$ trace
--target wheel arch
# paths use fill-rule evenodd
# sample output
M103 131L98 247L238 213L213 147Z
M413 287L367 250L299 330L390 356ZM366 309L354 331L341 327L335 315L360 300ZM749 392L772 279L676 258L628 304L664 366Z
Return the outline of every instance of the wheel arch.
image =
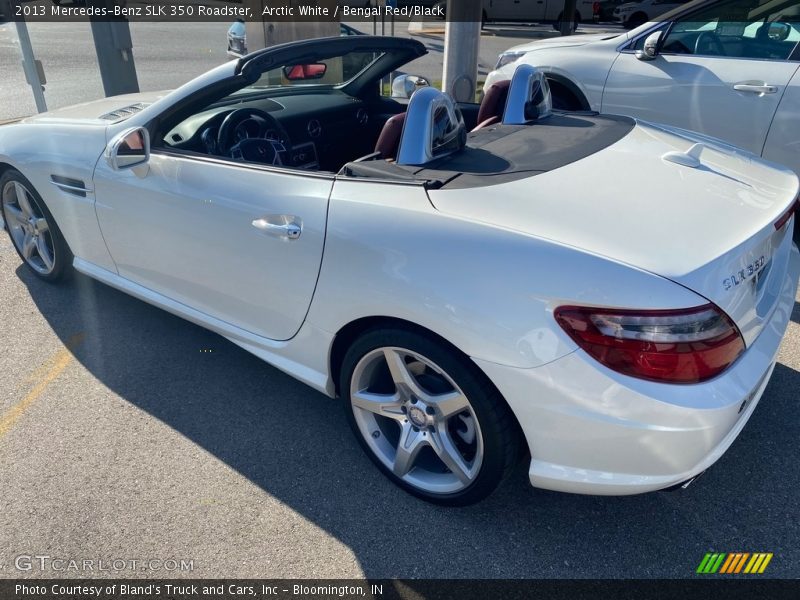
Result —
M563 75L551 72L545 72L545 76L550 84L552 90L562 90L571 95L577 102L580 106L580 110L591 110L591 106L585 95L575 82Z
M381 328L398 328L417 333L430 338L443 345L467 360L474 368L477 375L489 386L494 389L509 409L510 414L520 440L526 439L522 428L515 414L505 398L486 373L465 353L441 335L432 330L413 322L401 318L386 316L370 316L357 319L346 324L335 334L329 353L329 367L335 396L340 397L340 374L344 358L348 350L356 340L368 331Z
M430 337L443 344L467 358L468 356L445 338L439 334L421 325L405 319L387 316L369 316L356 319L344 325L335 335L329 353L329 367L334 386L334 392L338 396L340 392L340 373L344 357L348 350L356 340L369 330L381 328L397 328L412 331Z
M9 170L15 169L16 168L12 165L8 163L1 160L0 161L0 177L1 177Z

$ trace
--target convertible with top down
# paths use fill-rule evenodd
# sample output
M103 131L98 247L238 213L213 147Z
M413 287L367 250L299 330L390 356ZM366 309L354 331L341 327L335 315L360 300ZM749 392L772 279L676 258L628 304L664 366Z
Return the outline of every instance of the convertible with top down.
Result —
M340 398L356 437L376 466L400 487L428 501L459 506L486 498L524 455L532 486L589 494L633 494L684 485L715 462L735 440L763 396L794 304L800 259L791 237L799 182L795 173L713 139L623 117L553 111L547 80L535 68L521 64L500 96L488 93L481 105L460 104L411 75L411 98L385 97L382 80L427 51L415 40L355 36L300 41L259 51L220 66L172 92L114 97L53 111L0 127L0 202L4 224L22 261L40 278L54 283L77 271L203 326L329 396Z

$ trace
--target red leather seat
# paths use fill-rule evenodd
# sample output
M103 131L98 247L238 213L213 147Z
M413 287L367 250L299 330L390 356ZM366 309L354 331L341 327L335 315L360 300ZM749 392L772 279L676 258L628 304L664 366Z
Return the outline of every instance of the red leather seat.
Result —
M398 154L401 137L406 116L406 112L395 115L387 120L384 125L376 143L375 152L379 152L382 158L395 160Z
M479 108L478 116L477 120L478 124L473 130L474 131L501 121L504 112L510 86L511 80L503 80L497 82L490 87L486 92Z

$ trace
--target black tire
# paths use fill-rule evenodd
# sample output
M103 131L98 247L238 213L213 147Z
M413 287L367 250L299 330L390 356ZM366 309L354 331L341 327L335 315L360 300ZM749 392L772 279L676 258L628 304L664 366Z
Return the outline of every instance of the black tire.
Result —
M34 275L45 281L53 283L61 281L70 277L72 273L73 255L56 222L41 196L28 179L19 172L13 169L8 169L0 179L0 208L7 231L14 247L23 262ZM49 273L44 274L36 270L25 258L12 233L9 219L6 209L6 203L3 195L6 185L12 182L17 182L24 186L28 192L34 208L47 223L49 237L53 252L53 268Z
M424 333L403 329L386 329L380 328L368 331L355 341L344 357L341 370L340 387L345 412L353 432L367 455L390 480L409 493L431 503L450 506L466 506L480 501L489 496L508 475L521 456L519 428L505 400L484 374L465 356L456 349ZM377 350L386 347L401 348L418 354L435 363L460 389L466 397L473 412L483 441L483 457L481 465L472 482L466 488L454 493L434 493L410 484L399 477L385 465L370 447L359 428L351 400L351 384L357 366L361 360Z

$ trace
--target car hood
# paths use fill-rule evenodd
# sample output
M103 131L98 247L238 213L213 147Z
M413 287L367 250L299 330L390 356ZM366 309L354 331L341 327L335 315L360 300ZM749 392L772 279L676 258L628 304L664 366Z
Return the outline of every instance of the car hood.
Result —
M602 33L600 34L583 34L568 36L561 36L533 41L510 48L507 52L527 52L540 49L576 46L582 46L591 43L621 36L626 37L627 33L617 34Z
M125 120L143 108L165 96L169 92L147 92L114 96L53 110L24 119L22 123L59 123L79 121L84 124L91 125L105 126Z
M638 123L627 136L599 152L555 170L527 178L491 186L453 190L430 190L431 201L438 210L463 218L529 234L637 267L679 283L721 306L736 321L747 342L754 340L778 296L775 288L785 279L792 238L786 227L777 232L773 224L791 207L798 194L798 178L792 171L766 163L759 158L710 139L669 128ZM671 152L685 152L700 140L704 144L697 167L682 166L665 158ZM754 272L769 273L772 283L756 276Z

